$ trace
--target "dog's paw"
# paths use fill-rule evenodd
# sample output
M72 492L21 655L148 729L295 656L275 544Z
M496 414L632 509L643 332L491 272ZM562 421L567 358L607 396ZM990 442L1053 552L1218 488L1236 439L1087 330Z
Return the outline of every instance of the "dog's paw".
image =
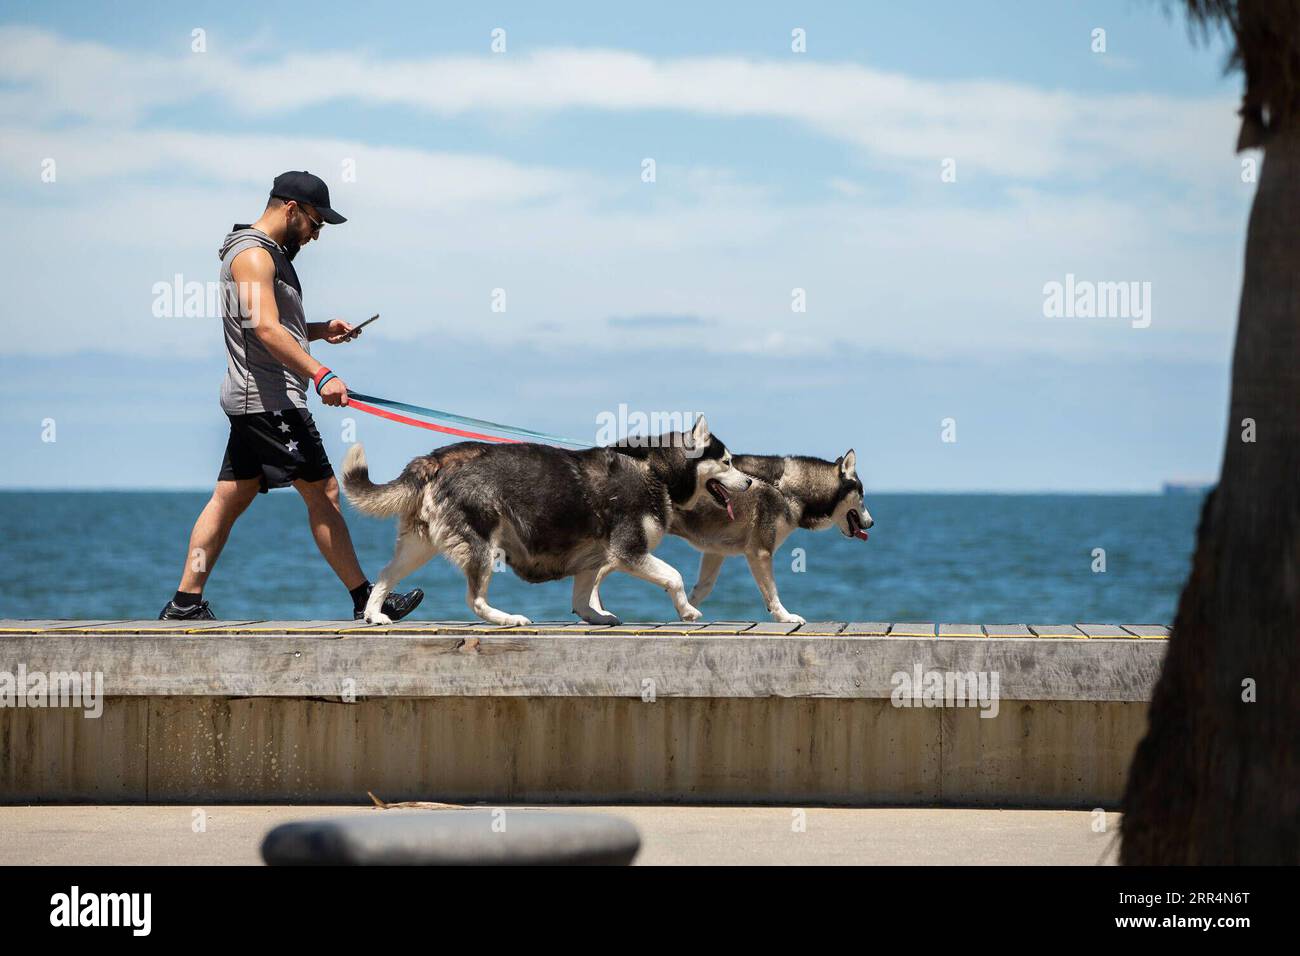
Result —
M532 624L530 619L522 615L506 615L503 621L501 622L503 626L523 626Z
M781 623L803 625L807 621L801 616L787 612L773 613L773 618L776 622Z
M686 622L694 622L701 619L702 614L698 609L688 604L687 607L679 613L680 619Z
M365 618L367 624L384 625L393 624L392 619L387 615L381 612L373 614L367 614Z

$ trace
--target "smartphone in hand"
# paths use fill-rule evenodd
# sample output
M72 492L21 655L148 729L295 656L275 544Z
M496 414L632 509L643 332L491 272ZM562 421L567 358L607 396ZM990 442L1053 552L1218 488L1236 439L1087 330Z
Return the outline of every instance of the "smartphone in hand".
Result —
M353 328L351 332L347 335L347 340L351 340L355 338L358 333L368 325L377 320L380 316L376 314Z

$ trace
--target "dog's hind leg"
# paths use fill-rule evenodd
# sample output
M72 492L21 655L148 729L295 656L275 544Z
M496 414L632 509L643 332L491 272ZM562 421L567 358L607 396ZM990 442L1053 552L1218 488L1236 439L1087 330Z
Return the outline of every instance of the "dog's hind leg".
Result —
M618 561L618 569L659 586L668 592L677 610L679 617L684 621L694 621L700 619L702 613L693 606L687 598L681 574L669 564L649 553L644 553Z
M697 606L710 594L715 584L722 565L725 559L725 555L706 552L701 555L700 566L697 581L689 597L690 604Z
M365 610L365 621L372 624L390 624L392 620L381 611L384 600L400 580L426 563L437 554L437 549L432 542L410 530L399 531L393 558L381 572L371 591Z
M491 548L485 540L468 542L460 564L467 581L467 604L476 615L488 623L506 626L528 625L532 622L525 616L503 612L489 605L487 601L487 594L493 572Z
M772 567L772 554L765 550L755 553L748 553L746 557L753 576L764 598L768 610L775 622L802 624L806 622L803 618L786 610L782 604L778 594Z
M585 622L595 624L621 624L620 618L607 612L601 605L598 591L599 583L603 576L597 569L579 572L574 576L573 593L573 611Z

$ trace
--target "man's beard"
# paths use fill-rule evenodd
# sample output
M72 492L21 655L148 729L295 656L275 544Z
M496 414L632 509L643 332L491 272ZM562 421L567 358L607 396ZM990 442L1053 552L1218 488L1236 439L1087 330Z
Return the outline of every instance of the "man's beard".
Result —
M299 214L295 212L289 220L287 234L282 244L288 261L292 261L300 250L303 243L303 239L300 234L302 223L299 218Z

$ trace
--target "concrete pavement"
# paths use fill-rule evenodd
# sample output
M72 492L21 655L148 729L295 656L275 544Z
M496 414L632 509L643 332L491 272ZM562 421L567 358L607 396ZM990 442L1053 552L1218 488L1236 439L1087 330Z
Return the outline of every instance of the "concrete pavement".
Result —
M636 806L562 807L552 809L614 814L633 822L643 838L638 865L745 864L769 865L942 864L967 865L1092 865L1115 862L1119 814L1044 810ZM330 806L8 806L0 807L0 865L125 865L258 865L260 840L269 829L283 822L342 814L411 812L407 810Z

